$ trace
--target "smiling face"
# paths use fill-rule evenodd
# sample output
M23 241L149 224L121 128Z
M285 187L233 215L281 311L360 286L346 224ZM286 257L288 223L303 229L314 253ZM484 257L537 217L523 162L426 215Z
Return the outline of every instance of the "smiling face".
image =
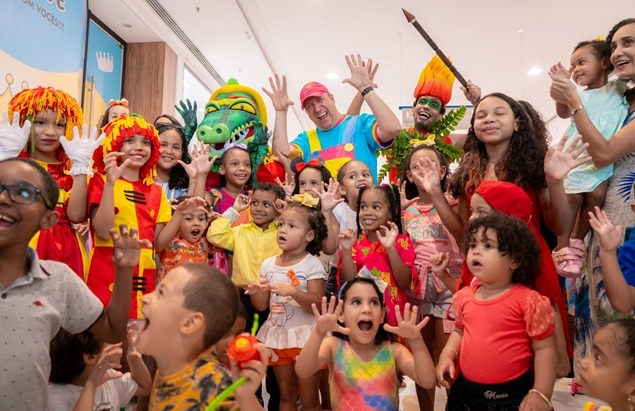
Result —
M371 188L365 190L362 195L358 212L358 216L361 226L368 232L372 232L376 231L382 226L386 226L387 222L390 221L391 215L390 205L388 201L386 193L382 190L377 188Z
M179 228L179 235L191 243L195 243L199 241L205 233L208 222L206 213L202 211L198 211L190 214L185 214Z
M346 197L349 205L357 203L357 198L359 193L359 189L373 186L374 182L368 166L364 163L356 160L351 160L342 167L345 170L341 171L344 175L339 178L340 182L340 191L342 195Z
M125 154L120 159L120 163L127 159L131 160L127 168L135 169L139 169L150 159L152 148L152 142L141 135L136 135L134 136L125 138L122 146L119 151Z
M572 78L573 81L580 86L592 89L598 88L602 86L606 83L608 74L606 62L596 56L592 46L588 45L579 48L573 52L570 59Z
M419 131L430 131L432 127L441 117L441 111L443 107L441 100L435 97L429 96L420 96L416 102L412 109L413 118L415 123L415 129Z
M307 245L314 239L315 235L308 222L308 217L307 213L298 207L294 207L285 210L280 216L278 220L278 224L277 239L278 245L283 252L297 251L306 250Z
M471 214L469 218L471 220L490 214L494 210L479 193L474 193L471 198L470 211Z
M511 282L513 271L517 268L517 264L513 262L508 254L501 253L499 250L498 236L495 230L488 228L486 231L482 226L476 233L474 238L470 239L467 257L467 264L471 273L482 282L489 285L498 285L507 284Z
M619 78L635 81L635 23L631 23L623 26L615 32L610 45L611 51L611 55L610 60L614 67Z
M178 164L178 160L182 160L184 150L183 141L180 134L175 129L170 129L162 132L159 137L161 143L160 152L160 156L156 167L168 171Z
M517 122L511 107L506 101L498 97L490 96L481 100L476 109L474 116L474 131L478 140L487 145L509 144L512 136L517 127Z
M385 309L382 307L380 298L375 288L370 284L362 282L357 282L350 286L346 292L343 308L339 321L344 323L345 327L350 328L349 340L355 343L362 344L374 343L379 327L382 327L385 315Z
M55 161L55 152L61 146L60 137L65 134L66 125L66 121L64 117L59 118L57 113L49 109L39 113L34 116L31 130L33 134L34 150L32 157L37 160L46 161Z
M330 93L325 93L320 96L309 97L304 102L304 108L311 121L315 124L317 128L324 131L329 130L335 126L342 115L337 110L333 97Z
M240 187L244 186L248 181L251 175L251 160L246 150L235 148L227 151L222 164L219 168L219 173L224 176L226 182L235 186Z
M324 192L324 184L322 178L322 173L318 169L311 167L306 167L298 174L298 181L299 193L302 194L308 190L312 189L318 192Z
M275 202L277 198L274 192L272 191L255 190L250 204L250 212L252 217L253 223L264 229L266 229L273 220L277 217L278 213L275 207Z
M590 353L581 360L579 378L586 394L606 402L615 409L628 409L628 398L634 394L635 388L635 376L631 371L634 360L624 351L628 351L627 338L623 329L614 324L608 324L597 331L593 339L593 347Z

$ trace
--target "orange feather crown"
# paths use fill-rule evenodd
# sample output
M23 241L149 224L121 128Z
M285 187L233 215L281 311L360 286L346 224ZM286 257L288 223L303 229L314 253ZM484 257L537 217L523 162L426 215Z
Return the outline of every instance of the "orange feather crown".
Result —
M444 107L445 107L451 98L455 76L436 54L428 63L421 72L417 85L414 91L414 97L417 99L422 96L427 95L440 99Z

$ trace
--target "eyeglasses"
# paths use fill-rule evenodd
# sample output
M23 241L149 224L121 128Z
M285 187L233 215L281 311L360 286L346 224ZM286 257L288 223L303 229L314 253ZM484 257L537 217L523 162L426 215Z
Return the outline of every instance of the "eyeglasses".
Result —
M43 194L41 190L29 184L23 183L19 183L14 185L0 184L0 196L5 191L7 191L8 195L12 202L19 204L29 205L34 203L37 199L37 195L41 197L46 207L51 210L55 210L53 206L47 198Z
M442 107L441 104L437 99L428 97L423 97L417 100L417 105L427 105L434 110L440 111Z
M183 126L175 125L172 123L166 123L163 122L159 123L155 123L154 126L159 132L165 131L167 129L176 129L182 132L184 132L185 128Z

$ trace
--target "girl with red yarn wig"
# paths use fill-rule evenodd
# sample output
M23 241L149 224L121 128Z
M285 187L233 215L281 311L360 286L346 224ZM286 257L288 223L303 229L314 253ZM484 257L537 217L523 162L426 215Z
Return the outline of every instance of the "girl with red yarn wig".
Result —
M59 220L54 227L38 232L31 241L30 246L36 250L40 259L59 261L65 263L84 280L88 260L84 242L79 233L72 228L72 223L81 223L86 219L87 177L92 175L89 163L93 152L102 140L97 137L97 130L93 129L89 137L85 124L80 135L78 127L82 122L82 111L77 101L65 92L49 87L38 87L30 89L26 89L15 95L9 103L7 120L13 116L13 128L16 132L21 125L22 136L27 138L26 143L18 138L14 142L15 150L9 156L30 157L52 175L60 188L58 202L52 205L59 215Z
M101 148L96 151L93 156L94 166L98 172L89 182L88 208L91 218L91 231L93 235L94 243L92 250L87 285L106 305L111 298L115 272L111 260L114 250L108 231L115 226L116 231L121 224L137 228L140 240L149 240L152 244L171 217L171 210L165 193L161 187L153 183L156 174L155 167L159 157L160 143L156 129L139 116L132 115L112 120L104 129L106 136ZM142 318L141 309L141 297L155 289L156 269L153 249L142 247L139 265L134 269L133 288L130 318Z

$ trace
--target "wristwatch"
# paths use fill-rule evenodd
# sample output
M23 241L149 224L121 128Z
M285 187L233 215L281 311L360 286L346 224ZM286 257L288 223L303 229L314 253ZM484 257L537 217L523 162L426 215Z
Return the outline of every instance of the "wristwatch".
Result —
M371 86L367 86L361 93L361 96L364 97L370 92L374 90L375 89Z
M580 105L576 107L571 110L571 113L572 117L574 115L580 110L584 109L584 106L582 105Z

